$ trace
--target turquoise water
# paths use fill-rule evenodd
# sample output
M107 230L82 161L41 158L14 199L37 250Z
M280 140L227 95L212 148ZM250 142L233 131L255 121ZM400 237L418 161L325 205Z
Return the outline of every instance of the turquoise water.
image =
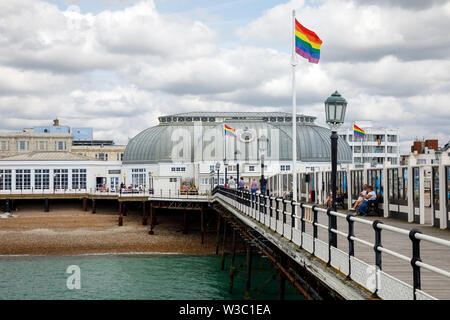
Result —
M225 271L220 271L220 256L149 255L98 255L90 256L36 257L0 257L0 299L141 299L243 299L245 292L246 269L244 256L236 256L236 265L240 271L235 277L233 294L228 294L229 278L229 259L226 260ZM253 259L251 299L278 299L278 278L271 279L275 272L272 266L263 258L254 255ZM69 290L66 285L67 279L71 274L65 272L70 265L77 265L80 269L80 277L81 289ZM302 297L296 293L289 283L286 283L286 299L301 299Z

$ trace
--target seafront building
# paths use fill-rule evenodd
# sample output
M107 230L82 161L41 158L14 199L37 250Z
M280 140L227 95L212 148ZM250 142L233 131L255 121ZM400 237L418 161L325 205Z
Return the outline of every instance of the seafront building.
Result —
M52 190L78 189L118 191L121 183L148 190L171 190L176 193L185 184L202 193L210 191L212 186L225 183L225 177L243 177L248 186L252 178L258 180L263 173L266 177L282 172L287 173L291 171L292 148L292 117L289 113L279 112L192 112L159 117L158 125L143 131L130 140L122 156L118 156L120 150L114 150L114 145L95 145L85 141L92 141L89 131L84 131L84 136L72 144L73 140L66 128L54 129L60 125L56 121L51 128L38 128L39 132L27 133L21 141L26 141L32 136L47 142L44 149L34 148L35 143L30 140L24 150L19 151L12 147L15 152L0 159L0 190ZM297 157L299 170L316 170L330 167L330 129L315 125L313 116L297 115ZM343 166L352 162L350 146L343 140L339 140L339 161ZM225 124L235 132L231 135L224 135ZM49 148L54 145L58 147L61 140L64 150ZM90 148L96 148L97 157L91 155L95 152ZM106 158L100 156L101 153L111 155Z
M400 141L399 130L396 128L380 128L372 127L372 125L369 121L365 121L364 124L356 122L356 125L363 128L366 133L363 138L358 137L353 134L353 128L341 128L338 132L341 137L349 144L352 151L353 164L356 166L362 166L366 163L368 163L372 166L381 167L385 164L397 165L400 164Z
M39 126L32 128L26 128L19 132L0 132L0 158L4 158L34 152L72 152L91 159L106 161L121 161L126 145L115 145L113 140L93 140L93 128L87 127L72 127L61 125L58 119L54 119L53 125L45 126Z

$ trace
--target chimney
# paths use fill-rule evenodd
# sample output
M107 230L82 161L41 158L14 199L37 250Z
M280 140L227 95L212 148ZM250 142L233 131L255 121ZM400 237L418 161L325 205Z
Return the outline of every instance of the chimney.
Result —
M53 126L59 126L59 118L58 120L57 118L53 120Z

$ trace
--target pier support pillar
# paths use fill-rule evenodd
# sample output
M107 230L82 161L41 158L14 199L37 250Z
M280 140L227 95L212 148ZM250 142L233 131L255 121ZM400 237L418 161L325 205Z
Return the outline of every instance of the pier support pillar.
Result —
M143 216L142 223L143 225L147 225L148 223L148 208L147 210L148 206L147 208L146 203L147 202L143 201Z
M153 235L154 233L153 228L154 224L153 213L153 208L152 203L150 200L149 207L149 216L150 226L149 235Z
M83 211L85 211L86 213L87 209L87 198L83 198L82 201L82 203Z
M225 254L226 236L226 227L227 225L225 221L224 222L223 230L222 247L221 264L221 270L224 270L225 264Z
M127 211L128 211L125 201L122 205L122 214L123 216L127 216Z
M49 208L49 200L50 199L46 198L44 200L44 212L48 212L50 211Z
M229 289L229 293L232 293L233 289L233 285L235 272L235 258L236 240L236 233L234 229L233 228L232 241L232 251L230 267L230 274Z
M247 246L247 269L246 288L244 300L245 299L247 300L250 299L251 279L252 258L252 248L250 243L248 243Z
M92 199L92 213L95 214L96 212L96 200L94 199Z
M285 296L285 290L286 278L284 274L279 269L279 292L278 296L279 300L284 300Z
M9 213L11 210L11 201L10 199L6 199L5 206L5 212Z
M205 206L201 205L201 244L204 244L204 207Z
M118 226L123 226L123 216L124 215L120 214L118 220Z
M188 210L184 209L183 216L183 234L187 234L188 232L188 226L187 215L187 211Z
M220 229L221 217L219 213L217 213L217 226L216 243L216 255L218 255L219 246L220 236Z

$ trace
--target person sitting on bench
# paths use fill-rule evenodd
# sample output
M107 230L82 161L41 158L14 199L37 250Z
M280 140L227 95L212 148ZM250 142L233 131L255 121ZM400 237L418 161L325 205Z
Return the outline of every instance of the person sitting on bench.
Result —
M367 215L368 207L368 203L369 201L373 201L377 199L377 196L372 186L366 186L367 190L367 194L364 198L364 201L358 207L358 214L363 216Z
M364 199L367 194L367 185L365 184L363 184L363 189L360 193L358 199L354 202L353 207L354 210L357 210L359 206L363 203Z

